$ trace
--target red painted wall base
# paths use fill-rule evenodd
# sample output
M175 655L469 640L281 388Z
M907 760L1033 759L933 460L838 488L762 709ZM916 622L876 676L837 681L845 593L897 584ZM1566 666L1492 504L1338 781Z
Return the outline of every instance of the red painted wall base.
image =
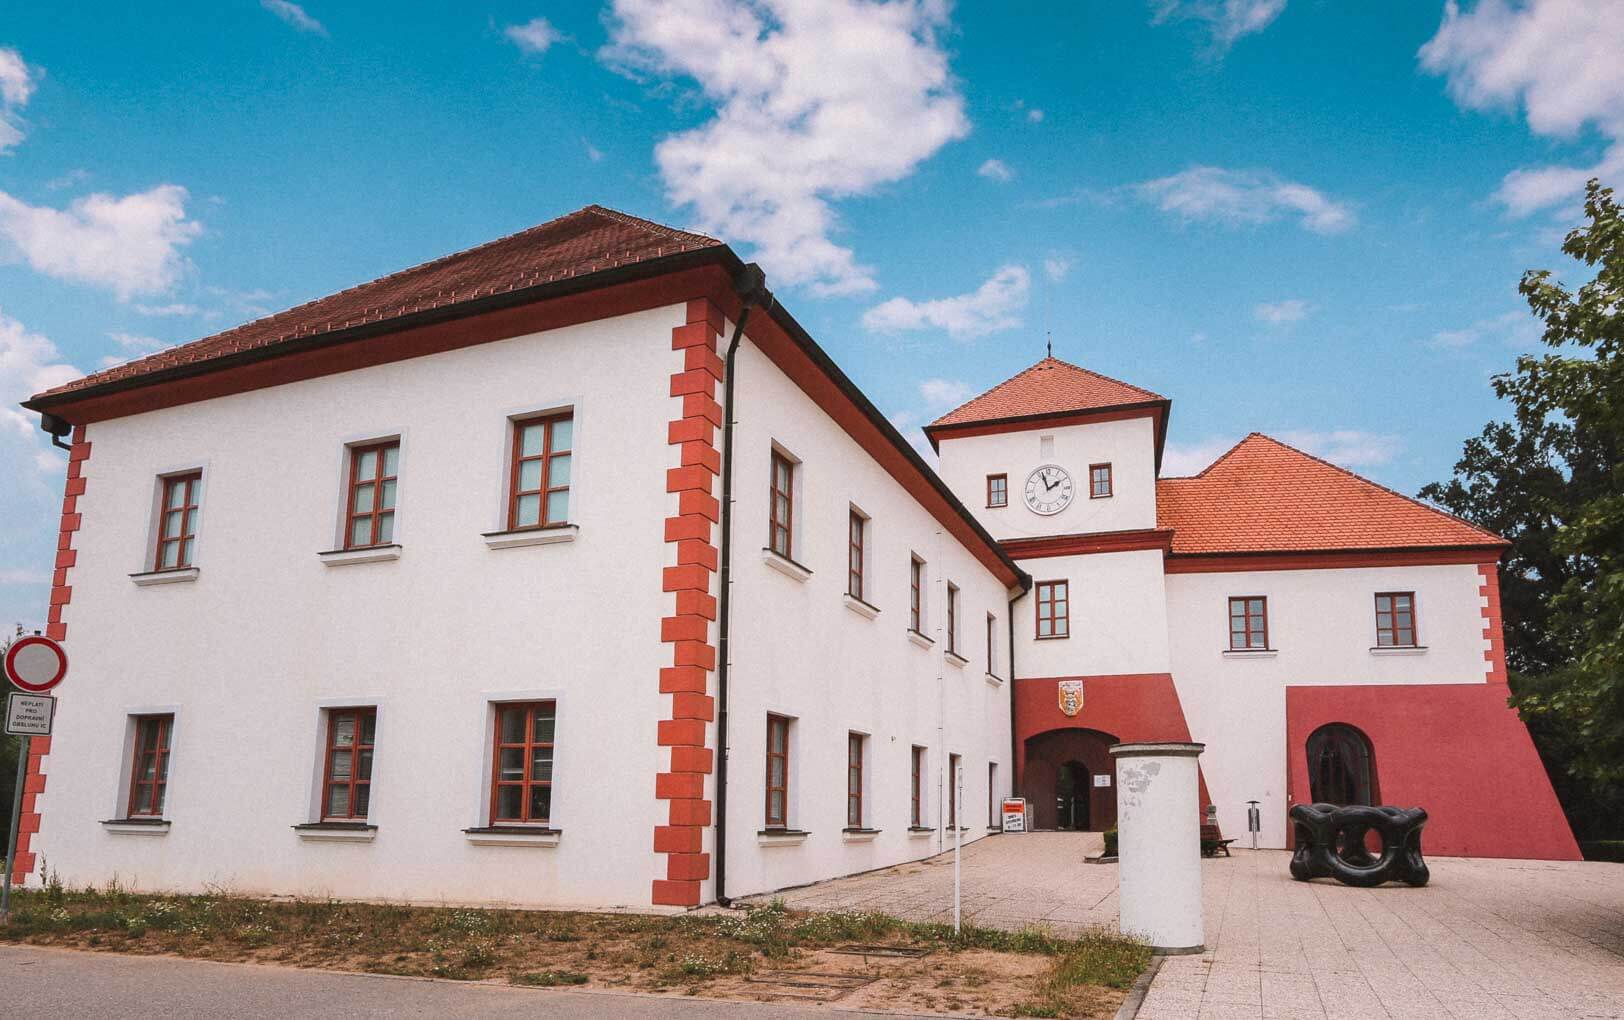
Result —
M1122 742L1191 741L1190 733L1171 674L1165 673L1031 678L1014 680L1015 720L1015 789L1018 795L1033 796L1024 791L1028 738L1055 730L1084 729L1099 731ZM1058 684L1062 680L1083 680L1083 706L1076 716L1067 716L1059 707ZM1200 781L1199 798L1204 811L1210 800L1203 776Z
M1507 686L1492 684L1303 686L1287 687L1288 802L1301 804L1311 800L1306 741L1316 728L1335 721L1358 727L1370 740L1381 801L1389 805L1425 807L1430 817L1423 834L1423 851L1432 855L1564 860L1581 860L1579 850L1524 723L1507 704Z

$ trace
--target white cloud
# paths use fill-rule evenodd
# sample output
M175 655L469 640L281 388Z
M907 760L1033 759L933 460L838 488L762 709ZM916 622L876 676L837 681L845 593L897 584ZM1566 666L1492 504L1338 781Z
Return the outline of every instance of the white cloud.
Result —
M61 481L65 457L50 447L48 437L39 429L37 418L16 405L36 393L70 381L82 374L74 366L64 363L53 342L0 311L0 479L0 521L7 522L0 530L0 584L19 589L0 594L0 622L43 620L50 564L61 501Z
M1173 19L1191 19L1204 22L1211 33L1213 45L1221 52L1226 50L1242 37L1262 31L1284 11L1288 0L1152 0L1153 24L1160 24Z
M1348 429L1320 431L1308 430L1291 430L1273 434L1282 442L1350 470L1366 469L1385 465L1394 460L1404 447L1399 435ZM1197 474L1237 444L1238 438L1230 436L1211 436L1189 443L1167 442L1164 451L1161 474L1164 478Z
M1330 462L1349 469L1376 467L1390 463L1403 448L1402 440L1398 435L1367 432L1358 430L1332 430L1328 431L1288 431L1277 434L1280 440Z
M1549 166L1516 169L1505 177L1495 197L1515 216L1568 202L1593 175L1609 179L1624 172L1624 5L1614 0L1534 0L1513 7L1502 0L1483 0L1465 14L1454 0L1449 0L1437 33L1418 53L1423 69L1446 76L1449 92L1458 104L1471 109L1522 109L1534 134L1570 140L1592 126L1612 143L1593 167Z
M4 154L21 141L24 135L21 123L20 111L28 102L37 86L37 69L30 68L16 49L0 47L0 154Z
M1042 262L1045 274L1050 281L1058 282L1064 279L1069 272L1073 264L1072 259L1059 257L1049 257Z
M1271 303L1259 303L1254 308L1254 317L1271 325L1281 325L1298 322L1304 319L1312 308L1306 301L1299 299L1289 299Z
M1438 331L1428 339L1427 344L1438 349L1458 350L1473 346L1484 340L1514 349L1526 349L1539 341L1543 333L1544 325L1526 309L1515 309L1496 316L1480 320L1460 329Z
M104 357L100 360L100 367L108 367L151 354L171 346L168 342L147 336L115 331L107 334L121 349L121 353Z
M605 158L605 154L588 140L583 139L583 143L587 157L590 162L596 163L600 162Z
M919 383L919 394L926 404L934 408L946 408L960 405L975 395L975 391L966 382L937 378L932 378Z
M149 316L161 317L190 316L198 314L199 308L195 305L183 303L172 303L160 305L152 305L137 303L133 306L138 313Z
M969 133L964 103L936 34L946 26L946 5L938 0L823 0L614 0L605 61L627 73L693 79L717 111L707 123L663 139L654 151L670 202L695 209L698 229L752 244L770 276L786 284L807 284L820 294L855 294L876 288L872 270L832 238L839 226L832 203L903 179L946 144Z
M180 250L201 234L202 226L185 215L186 189L176 185L161 185L150 190L121 197L97 193L76 200L65 210L29 205L4 192L0 192L0 261L25 260L33 269L54 278L106 287L124 301L137 294L161 294L174 286L187 264Z
M1284 216L1297 218L1303 228L1319 234L1335 234L1351 228L1357 220L1351 208L1304 184L1285 179L1270 171L1235 170L1211 166L1193 166L1179 173L1129 186L1132 194L1185 221L1209 221L1232 225L1249 225L1273 222Z
M1232 437L1210 437L1189 443L1167 441L1164 448L1161 472L1162 477L1175 477L1192 475L1198 473L1235 445L1237 440Z
M989 158L982 163L977 171L979 176L1000 182L1008 182L1014 178L1014 171L1005 163L1001 159Z
M1027 112L1027 118L1030 123L1040 123L1044 121L1045 117L1045 113L1042 109L1034 108Z
M504 31L505 36L517 46L522 52L533 55L541 55L564 37L545 17L537 17L525 23L508 26Z
M287 0L261 0L262 7L298 31L327 36L328 32L321 22L310 16L301 5Z
M881 334L928 329L943 329L956 339L966 339L1019 326L1021 322L1018 312L1027 305L1030 288L1030 273L1020 265L1005 265L973 292L946 298L916 302L906 298L897 297L869 309L862 319L865 328Z

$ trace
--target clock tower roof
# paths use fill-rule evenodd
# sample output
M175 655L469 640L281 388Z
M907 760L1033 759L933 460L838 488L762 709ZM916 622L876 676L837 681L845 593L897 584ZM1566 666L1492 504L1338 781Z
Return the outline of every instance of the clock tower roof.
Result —
M1158 463L1171 401L1155 393L1050 356L936 419L924 429L934 448L940 438L1037 428L1047 425L1080 423L1121 412L1141 412L1156 419Z

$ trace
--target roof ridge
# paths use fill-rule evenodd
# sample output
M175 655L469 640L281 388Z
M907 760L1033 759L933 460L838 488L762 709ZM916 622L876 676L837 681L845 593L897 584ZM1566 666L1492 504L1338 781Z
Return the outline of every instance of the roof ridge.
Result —
M1254 438L1261 439L1311 460L1346 476L1369 485L1420 508L1449 518L1501 543L1510 544L1505 538L1457 515L1405 494L1262 432L1252 432L1235 449Z
M1051 353L1043 360L1052 361L1103 380L1135 390L1151 398L1159 400L1166 399L1162 395L1139 386L1080 365L1055 357ZM1041 361L1031 368L1034 369L1042 365Z
M416 311L453 305L485 295L519 290L534 284L586 274L663 255L725 246L716 238L667 226L594 203L499 237L396 270L267 314L103 368L33 396L50 396L99 385L110 380L133 378L184 362L199 363L230 353L323 334L363 323L384 322ZM550 270L524 261L525 253L564 246L604 230L604 241L583 262ZM441 281L440 274L456 274L459 263L491 262L474 277ZM583 224L568 239L547 241L544 233L587 217L596 218ZM522 241L532 235L544 238L538 243Z

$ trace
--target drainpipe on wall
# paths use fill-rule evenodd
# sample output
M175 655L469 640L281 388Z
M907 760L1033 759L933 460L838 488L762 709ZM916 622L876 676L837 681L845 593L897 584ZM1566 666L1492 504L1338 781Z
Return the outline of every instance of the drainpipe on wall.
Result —
M1020 737L1017 727L1016 693L1015 628L1014 623L1017 603L1030 592L1030 582L1018 594L1008 600L1007 620L1009 653L1008 657L1011 739L1011 782L1012 796L1019 797L1024 795L1020 784L1025 768L1017 769L1017 763L1021 761L1019 754Z
M727 809L729 738L728 716L730 662L731 538L733 474L733 436L735 420L735 378L736 356L752 308L758 305L770 311L774 298L766 288L764 272L754 263L747 264L734 283L742 304L724 360L724 411L721 489L718 617L716 815L714 822L716 866L715 879L715 899L723 907L730 905L725 889L727 839Z

